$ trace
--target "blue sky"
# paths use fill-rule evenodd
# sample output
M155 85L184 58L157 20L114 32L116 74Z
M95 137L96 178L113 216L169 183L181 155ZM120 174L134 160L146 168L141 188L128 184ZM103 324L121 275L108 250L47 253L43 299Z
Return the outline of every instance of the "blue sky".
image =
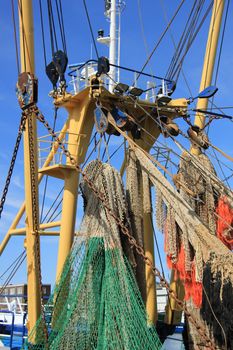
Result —
M15 93L15 84L17 80L17 74L10 0L0 3L0 97L1 124L0 153L0 188L3 187L18 128L20 113ZM66 33L69 63L81 62L90 59L92 42L82 1L76 0L74 1L63 1L65 27ZM139 70L145 62L146 56L140 25L137 0L126 0L126 7L122 15L121 58L121 64ZM232 44L233 20L229 19L226 30L219 75L217 84L219 91L214 102L219 106L233 106L232 99L233 61ZM36 73L39 80L39 106L51 122L53 111L51 100L48 96L51 85L45 74L39 18L38 1L34 1L35 31ZM24 198L23 159L22 147L21 147L6 204L0 223L0 241L3 238L13 218ZM161 6L161 0L141 0L141 5L145 34L149 51L151 51L164 29L166 24ZM199 34L184 64L184 72L194 95L198 91L210 15ZM165 75L167 69L174 51L174 45L168 32L146 70L160 76ZM55 274L57 246L58 238L42 238L42 259L43 281L47 283L53 283ZM232 155L232 124L228 121L216 121L210 132L211 141ZM87 1L94 32L97 37L97 29L104 28L107 35L109 25L104 16L104 0ZM23 249L23 237L16 237L11 239L0 260L0 274ZM175 42L177 42L183 29L193 1L186 0L171 29ZM181 0L163 0L169 20L170 19ZM189 97L189 93L181 76L174 97ZM62 185L54 181L50 185L47 205L48 207ZM14 282L24 282L27 280L24 266L15 277ZM47 60L51 59L48 27L46 23L46 36ZM63 124L66 115L64 111L59 111L58 128ZM107 47L97 44L100 55L108 55ZM46 1L42 0L46 22L47 24L46 7ZM233 6L231 1L229 12L229 18L233 12ZM110 147L114 148L121 141L114 139L114 144ZM39 134L42 135L46 132L39 126ZM162 249L162 238L159 234L159 239ZM160 138L164 142L170 142ZM207 0L207 4L211 2Z

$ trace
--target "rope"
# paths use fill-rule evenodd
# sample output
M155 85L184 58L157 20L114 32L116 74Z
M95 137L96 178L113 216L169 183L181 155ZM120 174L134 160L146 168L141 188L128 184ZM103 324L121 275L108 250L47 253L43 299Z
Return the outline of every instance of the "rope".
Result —
M204 176L211 177L215 184L216 184L220 185L218 186L220 190L225 190L225 194L226 192L230 196L228 188L222 183L220 183L219 179L211 173L207 172L206 171L202 166L185 147L178 141L168 132L169 136L175 143L179 148L188 153L191 158L194 162L195 167L202 173L204 173ZM160 128L162 132L167 131L164 127L165 124L161 122L160 117L158 121L156 118L155 118L143 107L135 100L129 94L129 97L135 105L136 104L151 120ZM180 131L180 134L189 140L189 137L185 134ZM158 107L156 107L158 113ZM108 77L110 76L107 73ZM115 80L111 78L113 81Z
M221 59L223 45L225 34L226 26L228 15L229 10L230 0L228 0L226 11L223 28L221 39L219 52L217 64L215 76L214 84L216 87L219 71L219 70ZM213 96L211 102L211 110L212 110L214 103L215 96ZM208 125L207 134L208 135L209 133L210 125ZM222 172L224 176L226 176L225 175L222 169L221 170ZM221 169L221 164L220 167Z
M120 149L124 144L124 140L113 153L109 156L109 160L111 160Z
M46 194L47 190L48 176L47 174L46 177L44 190L42 202L42 206L41 210L40 221L41 221L43 217L43 213L45 201ZM54 131L56 126L57 116L58 108L56 107L55 106L54 117L53 129ZM51 143L50 152L52 148L52 141L51 139Z
M47 217L52 209L56 203L56 202L63 191L64 187L64 185L61 190L60 190L52 204L46 214L41 223L44 223Z
M181 70L182 73L182 67L184 59L185 58L187 54L189 49L194 41L194 39L192 42L192 38L200 16L205 0L199 0L199 2L196 0L193 5L193 6L190 11L190 14L187 20L185 28L183 33L178 44L176 52L174 56L173 57L166 76L169 76L172 80L173 78L177 82ZM182 53L185 46L185 42L186 43L186 49L182 61L180 58ZM167 17L166 12L164 5L163 6L163 10L165 13L165 17ZM177 73L175 74L175 70L177 70Z
M44 25L43 16L42 7L41 0L39 0L40 17L41 30L42 40L43 47L44 61L45 67L47 66L46 51L45 40L44 29Z
M172 135L170 135L171 139L176 143L181 150L187 152L192 160L194 165L203 176L209 178L214 182L212 184L215 188L217 184L217 190L221 193L226 194L230 199L232 196L232 194L226 186L221 182L219 180L213 173L207 171L197 159L176 140L175 139ZM121 133L128 141L130 143L139 148L144 153L146 152L136 144L133 140L129 138L127 134L125 133L113 123L113 124L117 131ZM147 110L146 110L135 100L129 96L135 104L142 109L145 113L147 115L161 128L161 123L160 123L150 115ZM152 162L153 162L166 172L172 178L172 174L163 166L149 154L146 153ZM186 192L192 196L196 195L186 187L183 183L179 183L184 189ZM222 219L228 226L231 226L225 221L223 217ZM155 138L151 135L152 139L154 139ZM185 160L184 158L180 157L181 159ZM189 139L185 134L184 136ZM214 215L217 216L216 212ZM200 197L199 200L201 200Z
M182 6L185 1L186 0L182 0L179 5L170 21L169 22L167 26L161 35L159 39L155 45L152 51L148 57L146 61L142 67L141 71L140 72L137 76L135 80L135 82L137 81L152 57L154 53L162 41L165 35L176 17L180 10Z
M55 1L57 13L59 25L61 38L63 47L63 51L67 54L66 45L65 30L64 29L63 12L61 2L61 0L59 0L59 7L57 0Z
M95 40L94 34L93 32L92 25L91 23L89 14L88 9L86 4L86 0L83 0L83 2L85 10L86 15L88 22L89 28L92 38L93 43L95 50L97 58L99 58L99 56L96 43Z
M25 251L23 251L11 264L2 274L1 276L0 274L0 279L2 279L2 278L10 269L15 263L16 265L16 263L21 257L21 256L25 254Z
M24 71L26 71L26 62L25 45L26 40L25 36L24 23L23 17L22 4L22 0L18 0L18 4L20 16L21 21L22 25L22 35L23 49L24 65Z
M186 56L186 55L194 41L201 28L205 21L213 5L213 2L211 2L211 3L207 9L200 23L192 37L189 42L184 53L181 58L179 62L179 64L177 64L177 67L173 73L173 77L177 76L179 73L179 68L182 64ZM178 79L177 77L176 79Z
M4 293L3 292L5 288L11 281L19 269L26 258L26 251L24 251L21 255L17 262L15 266L7 278L5 282L1 288L0 291L0 295Z
M63 198L62 198L57 205L52 213L47 221L48 224L51 220L52 222L52 217L54 221L54 218L53 217L59 207L62 203L63 202Z
M11 0L12 17L14 32L14 39L15 49L16 59L18 75L20 74L19 56L18 50L18 46L16 30L15 12L14 9L14 0Z
M51 50L52 52L52 56L54 56L55 50L55 45L56 47L56 52L58 49L57 40L55 28L54 23L53 12L52 3L51 5L51 0L47 0L47 5L49 21L50 39Z
M195 14L195 7L197 3L197 0L195 0L189 14L189 16L186 22L186 24L183 32L181 36L175 52L174 56L173 56L167 72L166 77L170 77L172 76L172 72L171 74L173 68L176 64L178 60L178 58L182 50L182 48L181 46L184 41L184 37L185 39L187 35L186 33L188 26L188 24L191 18L191 17L193 13L193 18ZM164 10L164 5L163 7L163 12ZM162 6L162 3L161 4Z

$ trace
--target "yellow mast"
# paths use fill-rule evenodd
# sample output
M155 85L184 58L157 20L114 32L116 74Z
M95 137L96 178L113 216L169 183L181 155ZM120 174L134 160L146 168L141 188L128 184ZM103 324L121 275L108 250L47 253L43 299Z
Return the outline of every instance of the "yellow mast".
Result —
M28 330L30 333L41 313L41 301L40 286L37 262L37 258L40 253L39 248L36 243L36 237L33 231L33 215L35 215L35 204L39 209L38 198L38 178L37 145L37 132L36 119L32 116L27 118L24 136L24 166L25 188L26 216L26 233L25 246L27 254L27 261L28 309ZM34 75L34 44L33 19L32 0L20 0L19 5L20 42L21 72L29 72ZM29 118L31 118L33 135L33 145L32 145L34 153L34 174L32 174L29 147L30 149L29 136ZM33 203L31 176L35 175L35 195L36 203ZM38 210L36 210L37 219L39 223Z
M217 49L219 36L221 27L222 18L225 2L225 0L215 0L214 3L210 25L204 61L200 86L200 91L211 85L214 67ZM194 124L198 126L201 129L205 126L205 117L202 113L197 113L196 115ZM208 98L204 99L198 99L197 105L196 109L206 109L208 105ZM191 153L192 153L197 155L201 153L200 148L196 147L191 147Z

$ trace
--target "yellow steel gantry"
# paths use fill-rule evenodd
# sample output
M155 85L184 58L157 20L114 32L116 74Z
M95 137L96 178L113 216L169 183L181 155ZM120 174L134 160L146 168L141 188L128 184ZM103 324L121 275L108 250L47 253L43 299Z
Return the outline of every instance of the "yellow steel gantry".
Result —
M41 312L40 305L40 289L38 285L38 275L35 263L35 238L33 234L32 219L33 208L31 194L30 162L28 149L29 145L28 138L25 132L24 146L25 168L25 200L15 218L0 247L0 255L13 234L26 234L26 241L28 276L28 307L29 331L33 328ZM68 160L65 166L49 166L59 145L55 142L38 176L38 185L44 174L64 179L64 189L61 221L41 225L40 230L55 227L60 227L60 233L57 269L57 279L60 274L71 247L75 230L75 218L77 203L77 192L79 176ZM60 141L64 138L67 130L69 134L68 149L79 165L84 161L94 122L93 114L95 106L89 87L74 96L70 96L57 102L58 107L64 107L68 110L69 116L59 136ZM32 9L32 0L21 0L20 21L21 71L34 72L33 16ZM224 0L215 0L212 15L200 90L211 84L214 63L224 4ZM156 289L154 276L150 268L146 265L147 299L146 306L150 321L155 324L157 318L156 303ZM153 232L150 214L144 212L145 247L146 255L154 262L154 249ZM145 119L144 128L150 132L153 130L155 140L159 136L160 130L153 125L151 119ZM187 99L180 99L170 101L170 106L180 108L186 114L187 104ZM27 219L25 229L17 229L18 224L25 210ZM36 122L34 121L33 130L35 159L37 159L37 145ZM168 308L167 317L168 323L172 323L175 318L173 314L175 307ZM204 116L197 115L194 123L202 127L204 122ZM147 142L139 141L139 145L144 149L149 150L148 142L152 146L151 139L147 139ZM208 101L203 99L198 102L197 108L206 108ZM109 93L103 88L103 100L108 99ZM175 117L176 113L169 112L169 117ZM42 234L58 234L52 232ZM145 106L142 100L140 105ZM136 107L132 104L135 113ZM157 107L154 102L153 107Z

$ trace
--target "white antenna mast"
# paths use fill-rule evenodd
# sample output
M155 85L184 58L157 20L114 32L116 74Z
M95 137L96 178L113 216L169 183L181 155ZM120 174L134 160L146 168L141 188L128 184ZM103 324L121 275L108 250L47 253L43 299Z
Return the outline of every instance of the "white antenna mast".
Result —
M109 19L110 25L110 36L104 36L104 30L98 30L98 36L97 41L100 43L105 44L109 46L109 60L110 64L116 65L120 66L120 37L121 17L121 13L125 6L125 2L122 0L105 0L105 16ZM119 82L119 77L120 73L118 68L111 65L109 75L109 91L112 92L116 81Z

